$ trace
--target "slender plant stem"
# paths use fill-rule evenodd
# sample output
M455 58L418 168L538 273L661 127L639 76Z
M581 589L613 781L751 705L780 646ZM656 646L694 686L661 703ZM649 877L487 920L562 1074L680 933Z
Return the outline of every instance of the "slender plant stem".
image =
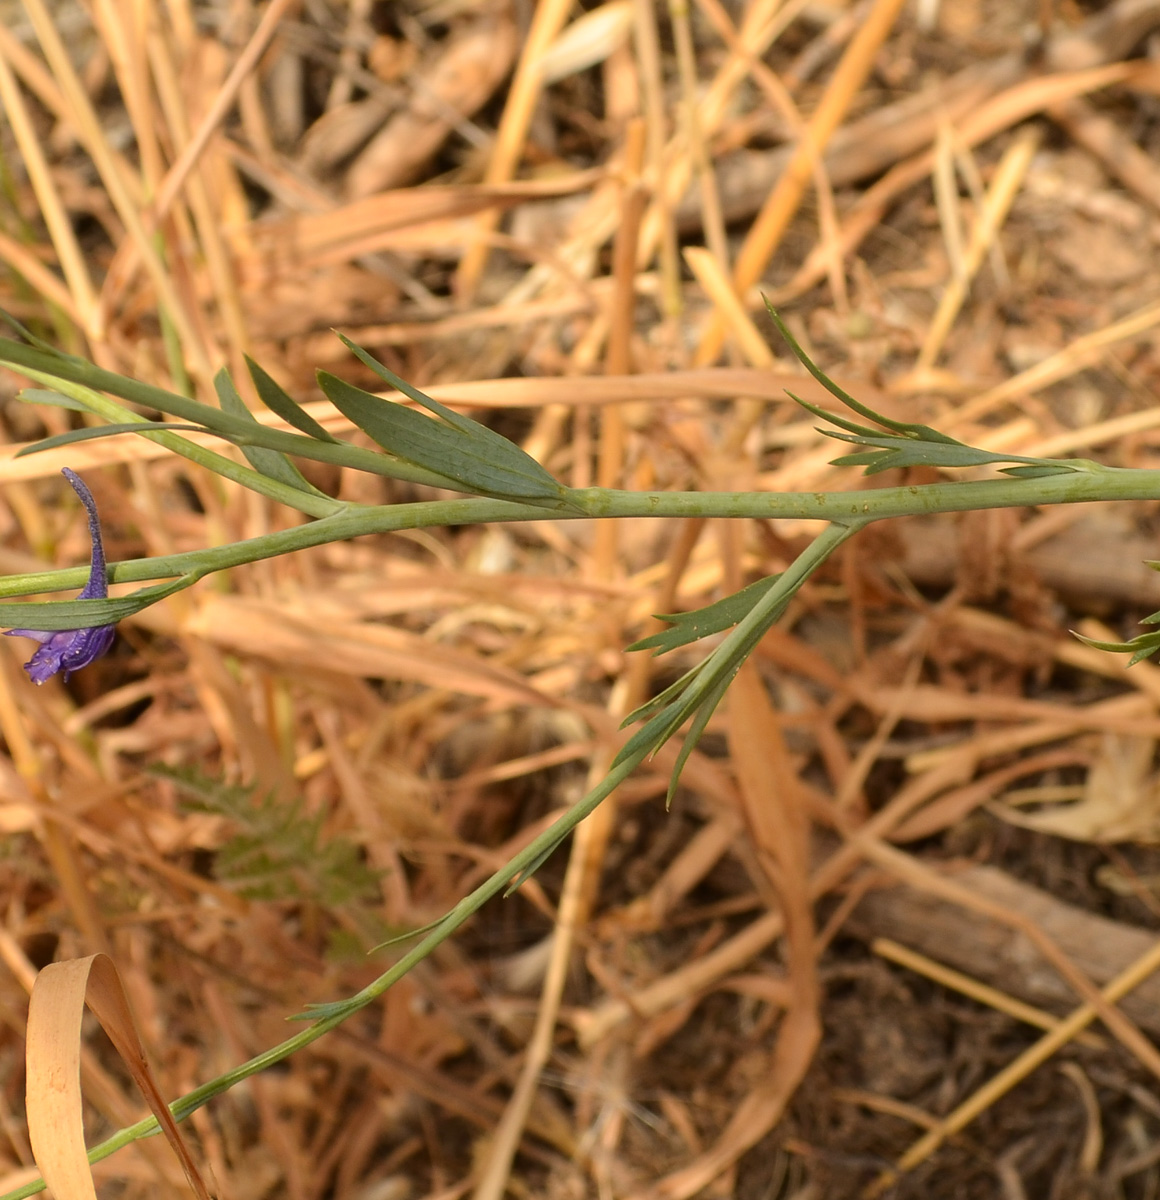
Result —
M467 498L348 509L304 525L225 546L111 564L108 575L112 583L138 582L191 574L202 575L286 553L360 536L437 526L604 517L810 519L858 525L895 517L1009 507L1025 507L1079 502L1160 499L1160 470L1099 468L1037 478L1005 478L838 492L797 493L719 492L641 493L596 488L570 493L579 511L559 511L547 516L543 507L503 500ZM22 596L80 587L87 579L87 568L77 567L0 578L0 597ZM91 606L92 623L99 623L101 600L78 602ZM0 606L0 624L11 616L8 606Z
M185 553L110 564L109 582L174 581L118 599L0 605L0 624L47 630L95 626L137 610L210 573L328 543L418 528L472 524L604 518L725 518L818 520L826 527L697 668L640 713L649 718L624 746L604 780L436 924L412 949L356 996L311 1010L309 1026L274 1047L173 1102L171 1109L180 1120L231 1087L311 1044L381 995L509 884L536 868L587 815L687 721L691 728L678 759L678 770L738 668L802 584L830 553L869 522L904 516L1081 502L1160 499L1160 471L1115 469L1084 461L1042 464L1051 475L991 478L839 492L629 492L597 488L561 492L562 508L475 496L386 506L343 505L301 492L163 430L146 435L208 468L317 516L317 520L250 540ZM265 428L251 421L103 371L87 363L0 339L0 358L51 384L54 376L70 382L62 390L96 388L198 423L238 443L424 482L443 479L427 469L344 442L322 440ZM75 588L87 581L87 567L36 572L0 579L0 597L17 597ZM93 1163L158 1129L154 1117L120 1131L89 1151ZM107 419L134 420L136 415L104 397L85 395L81 402ZM39 1180L1 1196L0 1200L21 1200L44 1189ZM975 453L968 448L945 449L945 441L934 444L937 453Z

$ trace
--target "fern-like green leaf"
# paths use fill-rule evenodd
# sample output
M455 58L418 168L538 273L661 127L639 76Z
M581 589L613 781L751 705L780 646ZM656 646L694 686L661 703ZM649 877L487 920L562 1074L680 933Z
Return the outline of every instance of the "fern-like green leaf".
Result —
M251 899L307 899L329 908L341 907L372 898L377 882L376 873L364 865L359 847L344 837L324 838L322 817L305 814L300 798L285 800L273 795L255 796L255 787L225 784L190 768L156 767L153 772L173 782L184 796L184 806L193 811L212 813L227 818L239 830L215 852L215 876Z

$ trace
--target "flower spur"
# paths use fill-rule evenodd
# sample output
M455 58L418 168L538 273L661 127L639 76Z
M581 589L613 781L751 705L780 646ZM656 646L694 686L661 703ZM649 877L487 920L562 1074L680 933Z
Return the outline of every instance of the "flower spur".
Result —
M6 631L6 636L23 636L41 643L24 668L33 682L40 685L59 671L63 671L65 681L76 671L86 666L109 650L115 638L115 625L103 625L70 630L48 631L17 629ZM93 496L84 481L69 468L63 468L62 472L80 499L87 513L91 542L91 570L89 580L77 599L108 598L107 571L98 513Z

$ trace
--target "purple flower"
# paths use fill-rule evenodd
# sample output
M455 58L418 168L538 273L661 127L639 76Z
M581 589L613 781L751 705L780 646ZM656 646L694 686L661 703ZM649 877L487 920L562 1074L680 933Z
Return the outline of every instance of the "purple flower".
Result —
M6 636L22 636L38 641L40 645L25 667L32 681L39 685L63 669L66 682L72 673L84 667L108 651L116 637L114 624L72 630L44 631L17 629L6 631ZM89 580L77 599L107 598L107 572L97 508L90 490L81 478L69 468L63 468L62 472L80 499L87 513L91 540L91 571Z

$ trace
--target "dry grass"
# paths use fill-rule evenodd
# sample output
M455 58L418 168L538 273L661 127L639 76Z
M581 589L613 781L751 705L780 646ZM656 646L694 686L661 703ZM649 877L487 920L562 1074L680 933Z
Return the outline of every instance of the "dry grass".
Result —
M671 6L463 3L4 4L0 26L0 305L55 343L110 368L210 398L212 372L251 353L329 428L342 421L314 387L316 366L362 378L329 329L337 326L419 387L487 419L574 486L823 490L856 482L782 391L796 373L768 336L756 288L772 295L808 352L860 398L988 447L1156 466L1160 234L1155 3L746 3ZM1160 674L1078 645L1068 627L1124 633L1157 604L1154 504L1123 511L998 512L866 531L801 596L742 673L664 813L670 750L618 792L540 874L336 1033L194 1114L188 1132L221 1197L559 1197L1157 1195L1159 1022L1145 997L1158 962ZM38 966L103 950L116 960L164 1095L175 1097L284 1038L286 1015L357 991L383 968L368 946L438 917L600 776L620 743L619 719L693 661L624 654L657 613L695 607L787 565L812 531L803 524L545 523L420 532L313 550L213 579L126 622L114 652L69 683L29 688L14 644L0 644L0 902L2 1192L35 1175L21 1112L26 997ZM169 553L266 533L297 517L126 437L15 461L19 443L66 428L69 414L6 403L0 452L0 569L84 560L84 526L56 474L63 462L85 472L104 515L111 558ZM80 1057L92 1142L145 1111L107 1044L89 1034ZM96 1179L128 1196L185 1191L182 1176L146 1142L99 1164ZM339 497L376 502L414 498L415 488L317 467L311 480ZM272 852L262 891L243 860L245 835ZM201 805L158 764L198 774Z

